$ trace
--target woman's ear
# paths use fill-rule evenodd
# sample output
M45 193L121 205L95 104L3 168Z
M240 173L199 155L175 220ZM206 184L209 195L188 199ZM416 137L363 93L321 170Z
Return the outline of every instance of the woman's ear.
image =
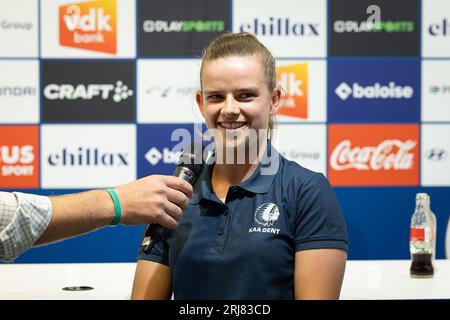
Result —
M280 87L278 85L274 90L271 97L271 105L270 114L271 116L276 115L279 111L281 107L282 91Z
M204 111L202 98L202 94L200 90L197 90L196 93L196 101L202 115L204 114Z

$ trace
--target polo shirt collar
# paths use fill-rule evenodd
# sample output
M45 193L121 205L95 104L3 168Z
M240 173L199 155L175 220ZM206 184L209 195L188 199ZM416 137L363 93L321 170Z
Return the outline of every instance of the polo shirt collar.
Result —
M263 194L268 192L278 171L277 170L271 174L262 175L260 169L271 166L270 159L276 159L279 167L281 159L280 155L271 143L269 139L267 142L267 152L264 153L262 160L258 165L251 177L236 186L255 194ZM189 202L192 204L198 204L202 198L214 201L218 200L217 196L214 194L211 183L211 177L214 164L205 164L205 166L197 180L194 189L194 195Z

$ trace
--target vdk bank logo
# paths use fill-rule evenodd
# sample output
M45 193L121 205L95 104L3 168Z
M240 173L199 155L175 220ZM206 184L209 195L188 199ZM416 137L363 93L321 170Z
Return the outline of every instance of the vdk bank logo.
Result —
M285 97L281 101L281 108L279 114L294 117L294 118L307 119L308 115L308 65L305 63L296 64L278 67L276 71L277 80L281 85L285 93Z
M117 5L115 0L100 0L102 1L83 2L60 6L59 13L60 45L65 46L101 52L113 54L117 53L117 38L116 11Z

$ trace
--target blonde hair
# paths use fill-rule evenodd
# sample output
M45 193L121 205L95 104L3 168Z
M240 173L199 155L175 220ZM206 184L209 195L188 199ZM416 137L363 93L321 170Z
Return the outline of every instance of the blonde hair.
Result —
M275 63L275 59L269 50L252 34L244 32L238 33L233 33L229 32L221 35L210 43L203 51L202 58L202 62L200 70L200 81L202 91L202 72L205 61L212 60L232 56L249 56L256 55L260 57L265 68L266 81L269 92L273 92L277 86ZM271 138L272 132L275 128L276 124L274 117L270 117L269 122L269 130L268 137Z

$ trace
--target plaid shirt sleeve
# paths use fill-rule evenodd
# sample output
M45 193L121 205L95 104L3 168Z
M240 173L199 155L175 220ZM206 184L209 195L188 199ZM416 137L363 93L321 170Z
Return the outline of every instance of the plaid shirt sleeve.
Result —
M50 199L48 197L28 194L17 192L10 193L6 192L0 192L0 260L10 261L14 259L24 251L28 249L37 241L47 228L50 222L52 215L52 208Z

